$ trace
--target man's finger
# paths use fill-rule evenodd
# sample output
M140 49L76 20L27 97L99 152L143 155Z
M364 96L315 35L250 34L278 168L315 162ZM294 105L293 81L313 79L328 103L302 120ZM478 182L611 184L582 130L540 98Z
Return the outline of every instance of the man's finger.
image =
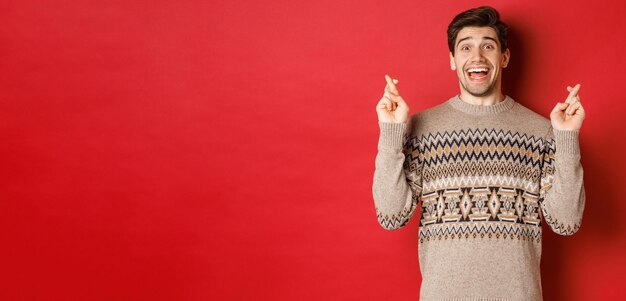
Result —
M390 111L392 107L392 102L387 98L385 97L384 96L379 104L380 107L382 104L382 108L384 108Z
M389 85L390 90L396 90L395 84L393 82L391 77L386 74L385 73L385 78L387 82L388 87Z
M383 99L381 99L377 105L377 109L386 109L386 104L384 100L384 96Z
M568 115L572 115L572 114L577 107L578 106L576 105L580 103L574 103L572 105L571 103L565 111L566 114Z
M577 94L579 90L581 85L580 84L576 84L571 90L569 88L570 92L566 100L567 103L572 103L575 101L575 97Z
M552 114L565 110L569 105L568 103L564 103L558 102L553 109L551 113Z
M389 92L385 92L385 97L395 103L396 102L400 102L398 101L402 99L402 97L398 95L395 95Z
M391 101L394 110L398 107L403 107L407 106L405 102L401 96L391 94L387 94L389 95L389 98L387 98Z
M384 97L389 100L393 103L394 103L398 102L398 98L400 98L400 96L392 94L389 92L385 92Z
M584 117L585 113L585 110L583 106L582 105L574 112L576 116L577 115L583 115Z
M576 111L579 110L583 109L582 104L579 102L575 102L567 108L566 113L566 114L571 115L575 115Z
M397 95L397 93L393 92L389 86L389 84L387 84L385 88L385 92L390 94L393 95Z
M391 92L395 94L399 94L397 88L393 82L392 78L387 75L385 75L385 77Z

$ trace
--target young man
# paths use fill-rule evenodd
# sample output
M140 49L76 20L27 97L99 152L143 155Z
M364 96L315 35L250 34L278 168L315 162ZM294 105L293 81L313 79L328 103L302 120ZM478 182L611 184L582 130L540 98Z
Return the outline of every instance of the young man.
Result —
M509 61L510 53L507 47L507 28L494 8L480 7L458 14L447 28L451 68L458 76L460 93L443 103L409 117L409 107L397 90L398 81L385 75L387 82L383 98L377 104L380 131L373 183L373 196L378 220L383 229L392 230L404 227L416 211L420 200L418 251L422 280L419 300L542 300L540 272L542 217L554 232L563 235L573 235L581 225L585 201L578 135L585 113L578 96L579 85L568 87L569 95L563 103L556 103L549 120L523 106L501 92L501 76Z

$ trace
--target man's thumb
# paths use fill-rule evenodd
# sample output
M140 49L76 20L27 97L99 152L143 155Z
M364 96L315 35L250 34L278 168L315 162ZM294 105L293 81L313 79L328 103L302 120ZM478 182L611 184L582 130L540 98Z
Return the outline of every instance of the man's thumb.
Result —
M565 110L569 105L568 103L564 103L558 102L560 103L557 103L551 113L556 113L556 112Z

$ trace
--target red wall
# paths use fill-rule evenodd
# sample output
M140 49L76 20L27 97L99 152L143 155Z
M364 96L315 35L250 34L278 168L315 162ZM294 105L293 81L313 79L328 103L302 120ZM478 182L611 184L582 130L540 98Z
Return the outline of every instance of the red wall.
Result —
M505 93L545 116L567 95L566 86L581 83L580 95L588 114L581 132L587 203L582 229L572 237L558 236L545 227L542 264L545 300L603 300L626 296L621 283L626 279L626 227L624 194L625 96L626 3L618 1L427 1L181 1L6 1L0 2L0 288L0 300L418 300L420 277L417 259L417 219L399 231L385 231L377 224L371 190L378 133L375 105L382 95L385 72L400 80L399 88L414 113L444 101L459 91L455 75L449 68L445 31L450 19L462 10L484 4L494 5L511 27L512 63L505 71Z

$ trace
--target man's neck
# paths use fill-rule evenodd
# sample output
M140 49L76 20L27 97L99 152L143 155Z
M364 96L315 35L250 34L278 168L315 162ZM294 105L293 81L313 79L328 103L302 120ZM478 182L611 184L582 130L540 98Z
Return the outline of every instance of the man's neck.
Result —
M498 91L486 96L479 97L471 95L467 92L462 90L459 96L461 100L467 103L475 105L480 105L485 106L497 104L505 99L505 95Z

